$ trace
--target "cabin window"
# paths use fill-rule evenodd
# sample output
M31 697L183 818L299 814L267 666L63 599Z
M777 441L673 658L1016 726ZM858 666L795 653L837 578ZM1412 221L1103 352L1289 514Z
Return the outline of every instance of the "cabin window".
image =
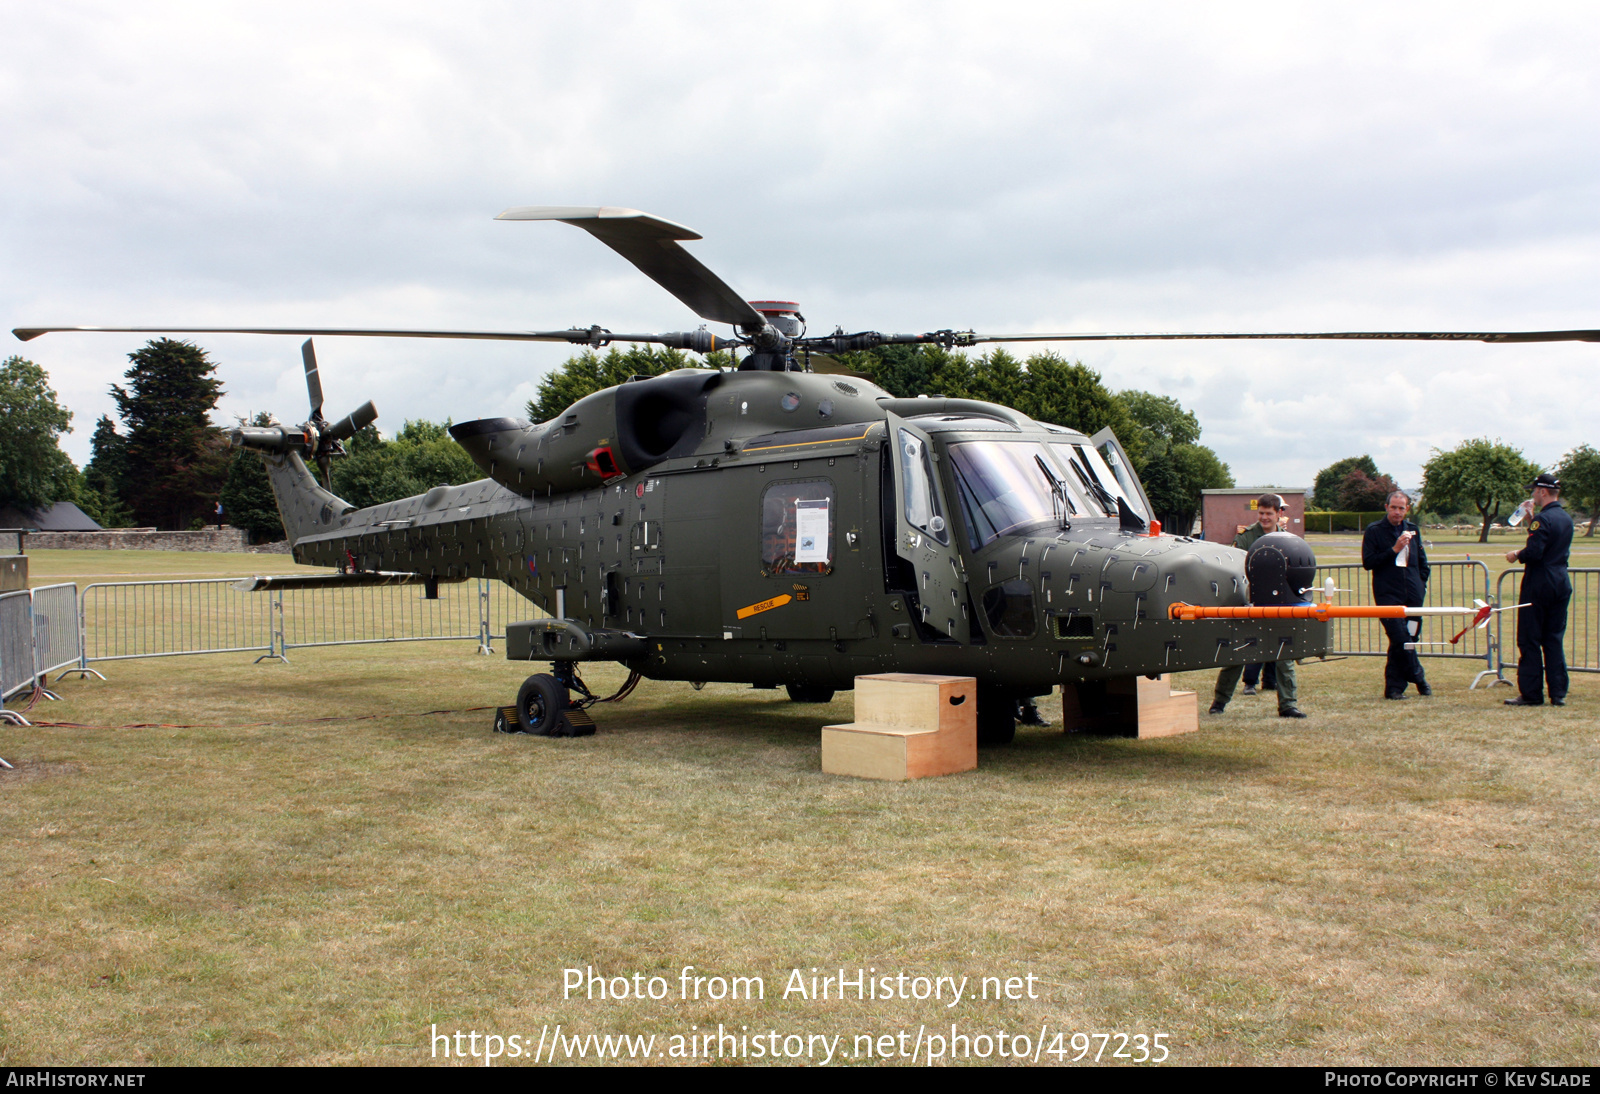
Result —
M1033 588L1025 579L1013 579L990 588L983 596L983 607L990 630L999 638L1032 638L1036 632L1036 620Z
M832 569L835 499L832 481L820 479L774 483L762 494L762 572L769 577L790 574L828 574Z

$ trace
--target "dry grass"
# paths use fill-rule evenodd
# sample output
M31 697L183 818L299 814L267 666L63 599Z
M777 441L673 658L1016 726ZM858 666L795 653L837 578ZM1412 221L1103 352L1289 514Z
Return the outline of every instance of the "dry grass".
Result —
M1596 677L1578 677L1570 707L1516 712L1499 705L1509 690L1465 692L1470 668L1436 666L1434 700L1381 701L1381 660L1357 659L1302 667L1303 723L1276 719L1270 699L1240 699L1195 735L1144 743L1025 731L968 775L888 785L821 775L817 726L848 719L849 697L822 709L731 686L644 685L630 703L598 712L599 735L570 741L493 736L487 712L416 717L416 712L507 701L525 670L456 644L298 651L293 665L253 665L242 655L111 663L109 683L65 681L62 701L32 713L98 728L0 729L0 753L24 770L0 781L0 834L6 845L0 964L9 997L0 1020L0 1063L410 1063L427 1061L429 1025L527 1035L559 1020L571 1031L685 1033L692 1024L845 1035L933 1027L1166 1031L1175 1063L1594 1063L1600 1010L1600 804ZM814 967L982 976L1038 975L1040 1000L998 1003L804 1002L777 998L789 969ZM765 976L765 1003L604 1003L560 998L563 967L676 975L690 963L706 974ZM130 722L184 723L139 730L100 728ZM620 674L595 670L590 683L615 686Z

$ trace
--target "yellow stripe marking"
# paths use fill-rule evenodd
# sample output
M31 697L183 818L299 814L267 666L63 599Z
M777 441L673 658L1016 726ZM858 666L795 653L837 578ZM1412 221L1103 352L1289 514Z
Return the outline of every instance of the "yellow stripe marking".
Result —
M829 444L848 443L866 438L871 432L873 427L879 423L874 422L868 424L865 430L859 435L851 437L842 437L774 445L767 445L756 447L747 447L741 451L747 452L758 452L778 449Z

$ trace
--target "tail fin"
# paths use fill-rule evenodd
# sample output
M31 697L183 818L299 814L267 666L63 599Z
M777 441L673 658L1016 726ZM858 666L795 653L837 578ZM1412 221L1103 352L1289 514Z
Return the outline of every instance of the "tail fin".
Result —
M307 467L299 453L289 451L281 453L261 453L287 538L291 548L304 537L330 531L342 515L356 508L323 487Z

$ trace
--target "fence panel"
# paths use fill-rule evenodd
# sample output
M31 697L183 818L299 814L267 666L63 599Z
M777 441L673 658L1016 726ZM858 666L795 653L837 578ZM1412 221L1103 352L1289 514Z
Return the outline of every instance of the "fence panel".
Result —
M79 612L76 584L59 584L32 589L35 670L40 676L76 663L80 657Z
M426 599L423 586L331 587L286 589L273 593L276 604L281 606L282 648L389 642L478 639L481 635L478 582L438 585L438 599Z
M530 602L501 581L483 579L455 584L440 584L436 600L426 600L422 586L336 587L281 590L282 648L387 642L477 639L483 651L491 653L490 640L504 638L506 624L543 614Z
M273 651L270 600L267 596L240 592L232 586L235 579L203 579L180 581L93 584L84 588L81 598L82 662L205 653Z
M34 680L33 629L30 592L25 590L0 595L0 702L16 693L32 686Z
M509 623L544 617L548 614L501 580L483 582L483 617L488 626L488 638L503 640Z
M1564 650L1569 672L1600 673L1600 568L1568 569L1574 591L1569 606ZM1514 674L1518 660L1514 610L1495 614L1495 626L1499 656L1496 668L1501 681L1506 683L1504 672L1508 667ZM1516 605L1524 568L1512 568L1501 572L1496 587L1497 605ZM1508 587L1507 581L1516 578L1516 583Z
M1470 620L1470 616L1424 616L1416 650L1418 656L1483 661L1486 668L1493 668L1495 641L1489 629L1468 631L1454 646L1449 640ZM1432 563L1424 606L1471 606L1475 599L1489 599L1489 570L1482 561L1452 560ZM1379 619L1337 619L1330 621L1330 656L1387 656L1389 638ZM1373 605L1371 574L1358 564L1317 566L1317 585L1332 576L1338 589L1333 602L1338 605Z

